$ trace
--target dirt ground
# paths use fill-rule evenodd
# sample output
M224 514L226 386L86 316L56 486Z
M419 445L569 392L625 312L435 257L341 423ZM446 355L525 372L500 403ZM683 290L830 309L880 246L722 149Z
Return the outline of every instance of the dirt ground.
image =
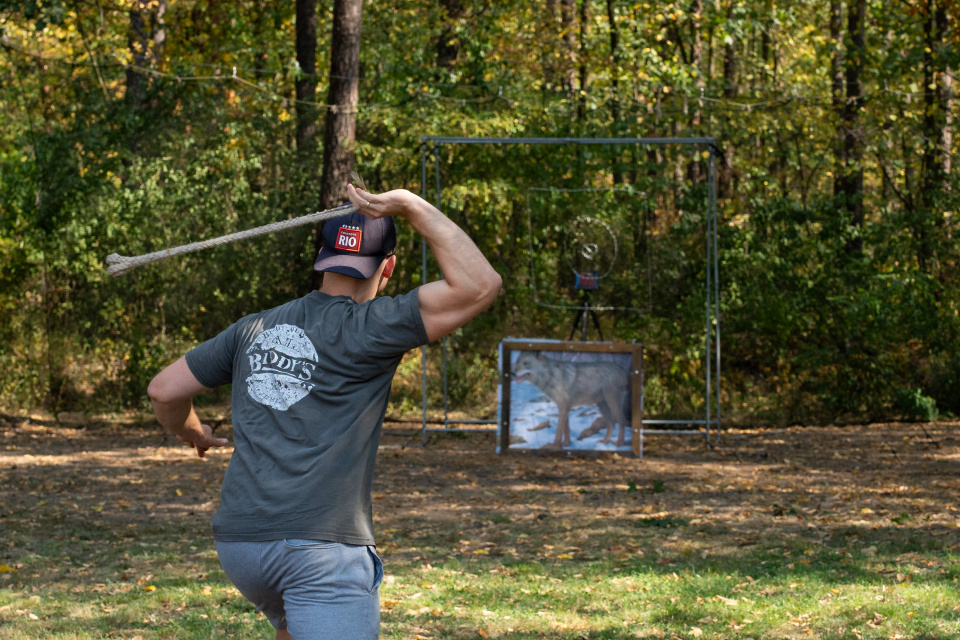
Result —
M389 423L382 441L374 492L378 542L388 564L474 554L537 558L633 553L639 547L622 532L680 522L698 535L665 535L657 550L668 559L672 553L728 554L744 547L787 539L816 543L839 533L867 538L871 535L941 539L948 548L960 544L960 440L955 422L924 425L898 424L726 432L719 446L708 448L701 437L648 435L643 460L610 455L593 458L538 455L496 455L493 434L435 435L424 448L417 433ZM44 540L74 538L112 540L169 532L202 545L209 537L209 524L230 450L212 451L204 462L153 423L91 421L64 427L46 419L5 419L0 426L0 482L4 496L0 511L0 526L6 533L0 563L16 569L28 555L38 553ZM25 573L7 572L0 580L27 580ZM229 423L217 431L231 437Z

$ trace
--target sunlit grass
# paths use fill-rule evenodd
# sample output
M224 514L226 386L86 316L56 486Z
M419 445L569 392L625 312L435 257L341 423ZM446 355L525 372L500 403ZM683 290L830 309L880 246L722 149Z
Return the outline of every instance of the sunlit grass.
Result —
M752 547L748 553L657 555L658 541L678 532L653 530L635 552L620 552L620 558L533 560L514 553L509 557L436 555L428 548L429 561L390 560L381 592L384 638L675 638L913 638L941 639L957 638L960 560L953 549L915 551L892 540L871 539L871 547L851 551L844 537L814 548ZM270 627L226 580L211 549L192 549L155 535L107 541L85 564L67 560L48 544L49 555L34 552L23 557L20 569L3 574L0 592L0 631L3 638L157 638L270 637ZM513 526L515 535L530 535L525 528Z

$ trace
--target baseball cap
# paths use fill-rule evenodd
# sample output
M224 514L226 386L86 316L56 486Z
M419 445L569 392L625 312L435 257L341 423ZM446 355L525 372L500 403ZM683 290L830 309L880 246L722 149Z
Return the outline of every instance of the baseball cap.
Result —
M339 273L353 278L364 279L373 277L383 260L394 252L397 242L395 222L391 216L372 220L357 212L328 219L323 226L323 245L314 264L314 271Z

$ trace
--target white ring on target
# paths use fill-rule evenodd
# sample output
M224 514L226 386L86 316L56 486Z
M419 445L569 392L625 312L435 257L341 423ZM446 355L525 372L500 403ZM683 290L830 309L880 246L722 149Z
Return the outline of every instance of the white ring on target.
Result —
M593 217L585 216L577 217L573 222L574 225L581 221L596 223L603 226L609 235L613 243L613 254L608 268L604 273L597 276L599 278L604 278L611 272L618 256L618 246L617 239L610 226L602 220ZM591 260L595 258L600 252L599 248L595 243L583 244L579 253L586 259ZM572 271L575 275L579 272L570 265ZM589 251L592 255L586 255ZM567 261L569 266L569 258Z

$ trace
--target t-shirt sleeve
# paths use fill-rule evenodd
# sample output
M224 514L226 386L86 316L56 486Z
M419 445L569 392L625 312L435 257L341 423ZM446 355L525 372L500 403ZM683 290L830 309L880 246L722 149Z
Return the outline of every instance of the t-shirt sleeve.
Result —
M231 383L234 365L234 359L237 348L238 325L235 323L214 338L208 340L187 352L185 357L189 369L200 383L208 388L212 388Z
M418 302L419 287L404 295L393 297L381 297L373 300L366 315L364 330L367 354L373 358L397 356L428 342Z

